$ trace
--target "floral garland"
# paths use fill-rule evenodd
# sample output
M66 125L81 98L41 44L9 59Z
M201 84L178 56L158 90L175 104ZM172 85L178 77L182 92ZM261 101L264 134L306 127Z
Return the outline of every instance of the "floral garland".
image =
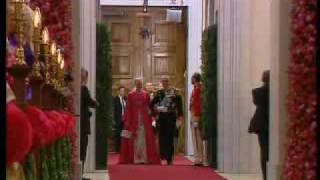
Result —
M300 1L302 0L292 0L291 24L291 29L292 33L290 55L291 62L289 66L289 82L288 103L287 103L289 118L289 124L286 143L286 152L283 173L283 179L290 180L301 179L316 180L316 169L317 165L316 160L316 108L317 104L316 79L316 63L315 59L316 53L316 23L317 5L316 0Z

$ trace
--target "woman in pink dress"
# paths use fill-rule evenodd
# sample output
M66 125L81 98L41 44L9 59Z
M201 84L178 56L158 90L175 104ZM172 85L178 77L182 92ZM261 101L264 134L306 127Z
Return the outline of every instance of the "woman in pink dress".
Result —
M151 112L150 105L150 99L148 94L142 88L142 79L136 79L135 84L136 88L128 94L127 104L124 116L124 127L121 135L122 137L121 141L120 154L120 163L125 164L160 164L160 159L156 149L155 138L153 133Z

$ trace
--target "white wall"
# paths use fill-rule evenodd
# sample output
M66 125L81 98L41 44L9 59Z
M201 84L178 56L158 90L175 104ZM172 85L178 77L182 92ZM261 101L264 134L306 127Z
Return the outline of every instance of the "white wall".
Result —
M249 123L255 109L252 100L251 90L261 85L261 77L263 70L268 69L270 65L270 5L268 0L251 1L249 0L220 0L218 3L218 21L219 35L218 72L219 76L218 105L218 167L220 171L231 173L256 173L260 172L260 161L258 142L256 135L251 135L247 132Z
M251 77L252 87L256 87L261 85L261 75L265 69L270 69L270 39L271 41L270 34L270 21L271 17L270 4L270 0L261 0L257 1L251 1L251 23L252 21L251 30L252 28L251 35L251 68Z
M270 151L268 167L268 174L269 180L280 180L284 159L286 133L287 129L287 107L286 107L288 88L288 68L290 60L289 56L290 36L290 21L291 1L289 0L277 1L279 0L271 0L271 4L270 13L272 14L271 19L271 24L270 28L271 34L271 39L270 48L272 52L270 56L271 65L271 69L270 86L271 84L270 112L271 116L270 117Z

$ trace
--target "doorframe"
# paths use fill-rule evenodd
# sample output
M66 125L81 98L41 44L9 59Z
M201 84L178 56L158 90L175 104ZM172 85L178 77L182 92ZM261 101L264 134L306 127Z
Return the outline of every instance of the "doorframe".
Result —
M191 134L191 130L189 126L190 122L190 113L188 110L189 103L188 100L190 99L191 93L193 87L190 81L191 77L194 72L200 72L201 62L201 50L202 28L202 1L198 2L194 1L182 1L185 2L181 5L178 4L174 6L181 7L185 7L187 14L187 36L186 41L187 45L186 52L186 71L185 84L186 82L185 97L186 102L185 105L185 123L186 121L185 131L186 135L185 140L186 145L185 150L185 155L189 156L193 154L193 150ZM121 6L130 7L130 6L134 7L141 6L141 2L129 0L118 1L116 0L101 0L100 3L101 6L113 6L117 7ZM162 7L169 7L173 5L168 1L163 1L161 2L153 0L149 0L149 6Z
M186 135L185 142L186 144L185 155L193 155L193 150L191 138L191 131L189 127L190 121L190 115L188 109L189 104L188 100L190 99L192 89L192 85L190 81L192 74L200 71L201 61L201 45L202 23L202 1L184 0L181 5L179 0L176 5L171 4L171 1L163 1L149 0L149 6L167 7L174 6L185 7L187 12L187 36L186 41L187 45L186 52L186 85L185 98L186 102L185 106L186 124L185 128ZM98 18L96 17L98 9L101 6L142 6L142 1L122 0L123 1L111 0L100 0L100 5L98 7L99 0L94 1L80 0L80 47L81 53L80 60L81 66L86 67L89 72L89 80L88 87L91 92L92 97L95 97L95 90L96 84L95 80L96 56L95 58L96 50L95 51L96 44L96 23ZM96 172L95 161L96 156L95 151L95 112L93 112L93 116L91 120L92 133L89 138L88 153L85 165L85 172Z

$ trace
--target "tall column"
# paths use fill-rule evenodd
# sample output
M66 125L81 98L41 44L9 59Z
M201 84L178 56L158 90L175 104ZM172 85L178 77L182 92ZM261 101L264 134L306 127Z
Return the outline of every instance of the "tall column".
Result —
M80 34L80 4L78 0L72 0L72 35L73 53L72 58L74 62L73 72L75 93L74 100L75 114L79 115L80 113L80 83L80 68L81 64L80 59L80 48L79 44ZM72 179L78 180L76 179L81 179L81 173L82 167L80 159L80 140L81 139L77 138L77 157L76 174L74 178ZM81 118L77 117L76 124L76 131L79 136L80 134L80 119Z
M260 82L261 72L255 74L253 70L260 68L255 67L256 62L262 64L265 63L260 59L254 59L254 52L256 52L256 48L260 48L254 46L256 38L254 36L256 31L255 26L255 18L253 9L255 9L255 3L259 1L252 2L251 0L242 0L241 3L240 17L241 27L239 30L241 35L240 55L241 61L240 66L241 72L239 76L240 85L239 89L241 110L239 115L238 115L240 123L239 163L239 172L252 173L257 173L260 171L259 150L257 136L252 134L247 133L248 127L251 118L254 112L254 106L252 102L252 96L251 92L254 87L255 82L253 78L258 79L258 83ZM261 17L260 13L258 17Z
M87 85L90 92L92 98L95 98L96 94L96 1L80 0L80 51L80 55L81 66L87 70L88 70L88 81ZM84 168L85 172L91 172L95 170L95 134L96 130L95 125L95 110L92 109L92 115L90 120L91 132L88 143L87 154Z
M287 113L286 106L286 98L288 90L288 77L287 73L289 62L289 58L290 26L289 22L290 8L290 0L271 0L271 6L272 22L270 27L271 29L271 42L270 44L272 53L270 58L271 62L271 70L270 109L270 153L268 167L268 180L280 180L281 171L284 159L284 147L286 132Z
M190 124L190 114L188 109L190 96L191 96L191 92L193 87L191 83L191 76L192 76L194 72L200 72L201 60L201 46L202 24L202 1L189 0L188 3L188 46L188 50L187 67L186 90L187 94L186 101L185 111L188 116L187 120L186 121L186 131L185 129L186 135L186 143L187 155L192 155L193 153L193 148L191 134L191 130L189 126Z
M224 0L219 2L218 32L218 170L224 172L236 173L239 172L239 146L240 120L238 119L239 111L239 98L238 94L239 84L239 68L240 64L239 33L239 2L236 0Z

